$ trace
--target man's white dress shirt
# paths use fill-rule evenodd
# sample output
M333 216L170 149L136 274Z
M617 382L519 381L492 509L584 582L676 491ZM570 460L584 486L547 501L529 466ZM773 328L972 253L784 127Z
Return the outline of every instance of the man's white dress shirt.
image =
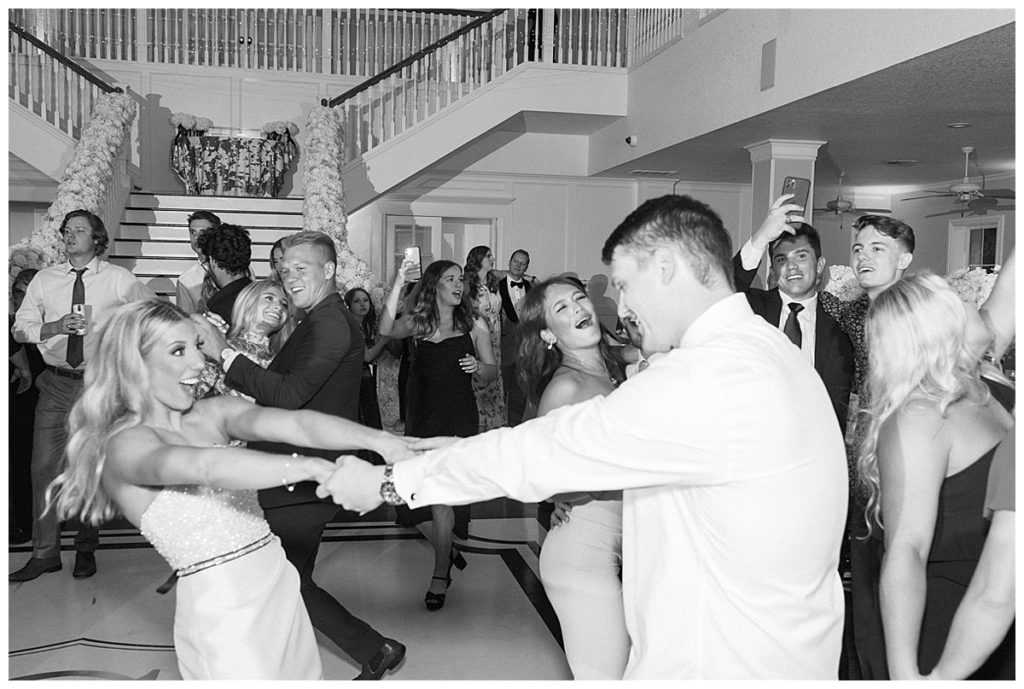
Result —
M178 277L176 287L176 305L184 311L189 314L198 312L202 299L202 289L206 271L198 260Z
M69 368L66 359L68 335L56 335L44 340L40 339L43 323L56 321L71 311L75 275L69 262L40 270L29 284L22 305L15 316L14 333L16 341L36 343L46 364L62 368ZM89 320L83 341L84 365L93 359L99 331L119 306L138 300L155 298L155 294L126 269L95 257L87 265L82 277L85 293L86 314Z
M609 395L559 409L514 428L497 429L394 465L394 485L410 506L471 503L505 495L523 501L537 501L563 491L623 489L623 592L628 630L633 644L624 679L710 679L733 678L834 679L839 661L845 602L837 567L847 507L847 473L843 441L828 396L819 376L782 332L754 314L741 293L714 304L692 324L675 350L653 359L646 374L628 380Z

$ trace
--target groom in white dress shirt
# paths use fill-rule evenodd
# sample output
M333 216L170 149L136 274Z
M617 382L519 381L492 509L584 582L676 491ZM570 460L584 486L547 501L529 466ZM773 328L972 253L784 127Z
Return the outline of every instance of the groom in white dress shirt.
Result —
M619 317L634 320L646 350L658 353L644 374L629 379L612 393L557 410L513 428L498 429L467 439L431 439L420 446L442 448L383 468L347 456L324 487L340 505L361 511L404 501L411 506L471 503L504 495L532 502L560 492L623 489L623 592L626 624L633 645L623 679L837 679L845 603L837 565L847 506L847 480L843 440L823 382L804 356L780 330L752 312L744 296L733 291L730 238L715 211L687 196L666 196L645 202L615 229L602 250L619 296ZM765 222L783 222L794 206L780 205Z

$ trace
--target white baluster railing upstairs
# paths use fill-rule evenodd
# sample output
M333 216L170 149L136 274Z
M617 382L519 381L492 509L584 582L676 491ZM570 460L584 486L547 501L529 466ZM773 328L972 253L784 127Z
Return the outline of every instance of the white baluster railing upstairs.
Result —
M493 10L341 95L321 104L341 109L346 158L350 162L526 61L610 67L626 67L626 37L628 10L572 10L515 8Z
M38 116L64 133L78 140L99 95L103 93L123 91L64 56L33 35L9 22L9 99Z

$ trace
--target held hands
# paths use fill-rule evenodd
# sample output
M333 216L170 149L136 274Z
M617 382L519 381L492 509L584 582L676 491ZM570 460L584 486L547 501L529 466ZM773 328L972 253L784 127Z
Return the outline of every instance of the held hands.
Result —
M382 430L380 438L373 450L382 456L387 464L391 464L421 454L413 447L419 440L411 437L399 436Z
M335 462L333 473L321 480L316 490L317 496L323 498L329 497L337 504L348 510L364 514L376 508L384 502L380 494L380 488L384 478L384 467L373 465L351 455L341 455Z
M768 214L762 224L752 236L750 241L753 248L763 251L776 239L784 233L792 234L796 231L789 223L807 222L802 215L795 215L789 216L790 213L803 212L804 208L795 204L786 203L794 194L783 194L774 201Z
M437 449L441 449L450 446L461 439L457 437L436 436L438 437L424 438L417 439L411 438L412 441L410 445L412 449L421 452Z

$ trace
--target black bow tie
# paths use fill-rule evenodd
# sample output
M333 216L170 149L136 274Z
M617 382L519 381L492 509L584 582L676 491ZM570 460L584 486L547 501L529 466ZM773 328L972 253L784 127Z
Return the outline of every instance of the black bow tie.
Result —
M525 282L523 281L510 281L510 284L512 287L525 288Z

